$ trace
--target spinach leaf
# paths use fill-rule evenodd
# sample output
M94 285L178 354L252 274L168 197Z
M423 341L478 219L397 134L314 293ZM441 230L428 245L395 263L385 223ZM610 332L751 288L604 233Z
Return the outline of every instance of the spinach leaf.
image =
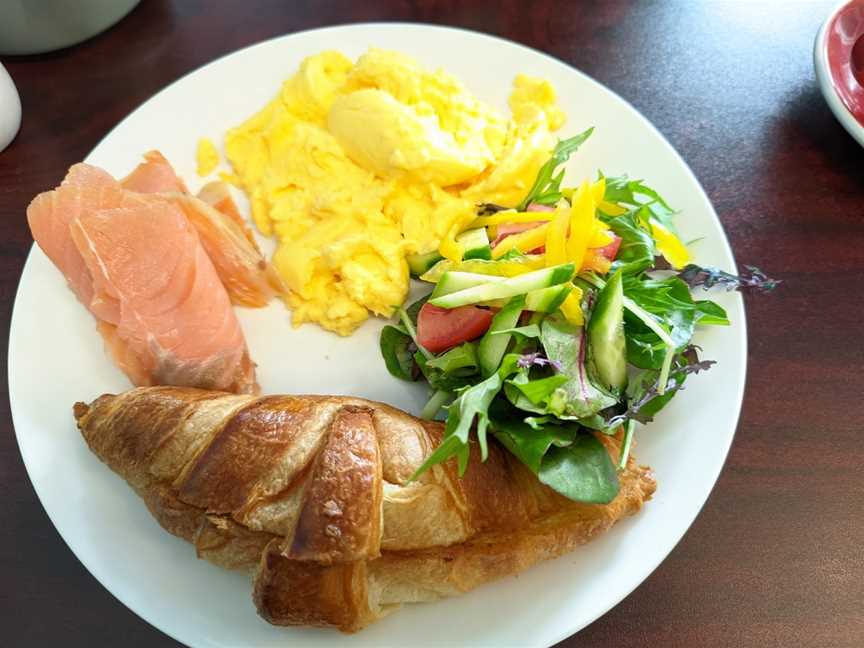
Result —
M498 440L514 455L536 474L540 472L542 459L552 445L566 446L572 443L578 431L578 426L543 425L539 427L533 427L529 424L513 418L507 419L491 419L490 426Z
M554 150L551 157L540 169L531 188L517 208L520 211L524 211L530 203L535 203L548 205L554 204L561 199L560 184L564 176L564 169L554 176L556 168L568 160L571 154L575 152L590 136L593 132L593 127L571 138L559 141Z
M615 466L602 443L591 434L579 434L571 445L564 447L554 446L548 449L542 460L538 474L539 480L557 492L574 501L587 503L606 504L612 501L618 494L620 487Z
M399 327L388 325L381 330L379 341L380 349L389 373L395 377L407 381L416 381L419 376L419 372L413 357L416 348L411 337Z
M556 372L568 377L568 381L559 388L563 402L563 412L551 411L559 416L565 415L577 418L586 417L617 403L617 399L596 386L590 379L586 367L587 338L583 327L574 325L557 315L545 318L541 325L541 341L548 359L557 364Z

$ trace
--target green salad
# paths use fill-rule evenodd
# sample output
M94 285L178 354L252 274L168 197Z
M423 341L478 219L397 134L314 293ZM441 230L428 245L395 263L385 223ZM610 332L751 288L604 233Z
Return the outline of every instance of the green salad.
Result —
M431 395L421 417L446 419L443 441L417 472L454 457L463 475L472 451L486 459L490 435L536 474L540 481L572 501L608 504L619 492L618 474L627 464L636 424L649 422L680 391L689 375L708 369L714 362L702 358L692 339L697 326L729 326L726 311L712 300L693 298L696 287L769 290L777 284L753 267L742 277L692 263L688 247L680 241L674 223L675 212L657 191L640 180L602 175L577 187L562 187L564 163L592 133L592 129L560 143L519 205L478 205L476 220L448 246L449 259L435 253L408 258L412 274L431 286L428 296L398 309L398 323L383 327L379 345L389 373L402 380L428 382ZM610 456L599 435L615 435L618 457Z

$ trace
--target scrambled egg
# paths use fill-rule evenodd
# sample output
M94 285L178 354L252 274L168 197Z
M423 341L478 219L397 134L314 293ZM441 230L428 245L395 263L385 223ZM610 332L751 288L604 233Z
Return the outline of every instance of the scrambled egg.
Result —
M279 243L272 262L290 289L287 301L293 312L293 324L313 322L342 335L348 335L372 313L388 317L405 300L410 280L405 255L434 251L440 247L443 255L456 258L462 253L454 238L474 219L479 201L513 205L523 198L557 141L552 132L564 123L564 115L556 103L555 91L547 81L517 75L510 101L511 119L478 100L455 78L443 71L427 71L407 55L372 48L355 62L332 50L304 59L297 73L284 83L278 95L258 113L226 134L225 151L235 173L233 180L250 198L254 223L264 235L274 235Z
M206 176L213 172L219 163L219 154L213 142L207 138L201 138L198 142L196 151L197 173L200 177Z

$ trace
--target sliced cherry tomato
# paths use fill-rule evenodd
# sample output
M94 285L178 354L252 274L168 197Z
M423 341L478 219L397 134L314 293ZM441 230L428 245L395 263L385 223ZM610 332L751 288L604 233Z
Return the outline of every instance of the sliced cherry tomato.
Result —
M611 232L607 232L612 239L612 242L603 247L595 249L596 253L605 257L610 261L614 261L620 247L622 239L613 233Z
M418 315L417 330L418 343L432 353L438 353L478 337L487 331L491 323L494 313L490 310L471 305L450 309L440 308L427 303L423 305Z

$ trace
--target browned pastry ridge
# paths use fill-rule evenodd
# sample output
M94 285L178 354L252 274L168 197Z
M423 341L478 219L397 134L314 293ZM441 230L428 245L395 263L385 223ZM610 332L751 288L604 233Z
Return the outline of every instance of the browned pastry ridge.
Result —
M480 463L476 448L465 476L459 478L453 461L432 468L412 483L408 480L442 438L442 424L419 420L387 405L350 397L312 396L251 396L173 387L149 387L97 398L92 404L76 403L74 411L78 426L92 451L136 490L162 527L194 544L198 555L224 567L254 571L254 600L260 615L273 624L329 626L349 633L360 629L402 604L454 595L564 553L604 532L622 517L637 512L656 489L650 470L630 461L621 475L621 493L608 505L576 504L545 487L517 460L493 442L486 463ZM610 453L617 458L617 439L600 436Z

